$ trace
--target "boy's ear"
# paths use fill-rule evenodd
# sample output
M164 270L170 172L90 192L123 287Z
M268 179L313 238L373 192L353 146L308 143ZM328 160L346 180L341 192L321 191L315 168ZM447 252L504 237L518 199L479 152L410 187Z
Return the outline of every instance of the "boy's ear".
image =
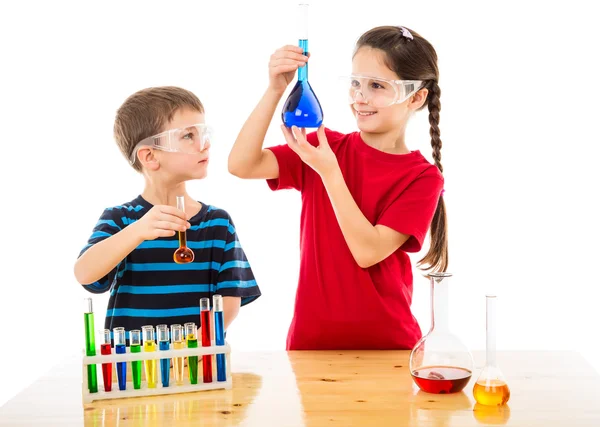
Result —
M420 109L424 104L427 99L428 93L428 89L424 88L419 90L412 96L408 105L408 108L414 111L416 111Z
M138 150L138 158L142 165L146 168L153 171L157 170L160 166L159 162L155 155L153 150L148 147L143 147Z

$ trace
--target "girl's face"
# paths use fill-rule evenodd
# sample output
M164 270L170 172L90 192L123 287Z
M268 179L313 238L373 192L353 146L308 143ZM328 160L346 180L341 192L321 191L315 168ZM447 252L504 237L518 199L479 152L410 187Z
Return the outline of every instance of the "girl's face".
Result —
M351 104L351 109L355 117L359 129L364 132L371 133L384 133L404 128L411 113L415 110L414 99L417 95L411 97L405 101L399 104L395 104L382 108L376 108L369 104L369 100L357 94L354 104ZM355 54L352 63L352 74L374 77L390 80L398 80L401 78L385 64L386 55L384 51L363 45ZM420 101L420 106L424 103Z

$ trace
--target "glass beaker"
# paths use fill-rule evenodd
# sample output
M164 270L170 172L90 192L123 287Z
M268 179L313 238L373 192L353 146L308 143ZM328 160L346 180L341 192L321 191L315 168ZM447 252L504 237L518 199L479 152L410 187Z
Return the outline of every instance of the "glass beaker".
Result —
M308 63L298 69L298 80L284 104L282 112L282 120L286 127L296 126L300 128L317 128L323 123L323 112L317 97L308 81ZM299 45L303 50L303 55L308 55L308 4L300 4L298 14L300 30L299 39Z
M451 332L449 326L449 281L452 276L450 273L443 272L429 274L431 286L431 327L429 331L414 347L410 356L410 371L413 379L419 388L425 392L439 394L460 392L469 383L473 369L473 359L471 353L458 337Z
M510 390L502 373L496 362L496 296L492 295L486 295L486 364L475 384L473 390L473 394L476 401L481 405L496 406L502 406L506 404L510 397Z

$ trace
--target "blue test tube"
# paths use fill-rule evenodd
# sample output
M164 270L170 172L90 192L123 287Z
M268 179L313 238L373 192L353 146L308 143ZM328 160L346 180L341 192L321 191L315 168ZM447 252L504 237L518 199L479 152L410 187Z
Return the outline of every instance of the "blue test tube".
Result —
M224 331L223 302L221 295L215 294L213 297L214 325L215 335L215 346L225 346ZM226 359L225 354L217 354L216 358L217 364L217 381L221 382L226 380Z
M113 329L113 336L115 351L116 354L126 354L126 342L125 329L122 327L118 327ZM126 390L127 362L117 362L117 371L119 390Z
M157 336L159 344L159 351L164 351L169 350L170 347L168 326L166 324L157 325ZM160 360L161 370L161 379L163 387L169 387L170 369L170 358L165 358Z

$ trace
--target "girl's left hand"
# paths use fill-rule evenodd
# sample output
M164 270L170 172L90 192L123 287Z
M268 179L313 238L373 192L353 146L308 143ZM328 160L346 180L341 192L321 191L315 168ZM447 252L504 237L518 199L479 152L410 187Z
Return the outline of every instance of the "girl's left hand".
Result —
M280 125L289 147L309 166L323 178L340 166L339 165L336 157L329 145L325 133L323 124L318 129L317 134L319 142L319 147L312 146L306 139L306 130L294 126L290 129L284 125Z

